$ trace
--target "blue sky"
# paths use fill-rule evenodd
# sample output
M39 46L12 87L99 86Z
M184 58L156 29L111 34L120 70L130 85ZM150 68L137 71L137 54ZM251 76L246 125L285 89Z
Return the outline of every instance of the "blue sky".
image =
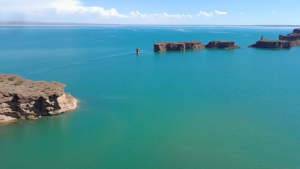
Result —
M0 0L0 20L5 21L33 21L56 22L100 23L117 24L191 24L236 25L256 25L260 24L269 25L300 25L300 11L298 7L299 0L291 0L287 1L277 0L270 1L254 0L249 1L231 0L217 0L213 1L201 0L191 0L187 1L177 0L168 1L156 0L147 1L135 0L62 0Z

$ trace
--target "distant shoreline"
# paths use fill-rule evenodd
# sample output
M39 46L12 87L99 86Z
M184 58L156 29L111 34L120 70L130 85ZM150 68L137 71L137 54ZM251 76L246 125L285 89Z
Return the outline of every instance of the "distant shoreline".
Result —
M0 26L185 26L204 27L212 26L219 27L300 27L300 25L187 25L181 24L183 25L177 24L106 24L86 23L74 23L54 22L27 22L7 21L0 21Z

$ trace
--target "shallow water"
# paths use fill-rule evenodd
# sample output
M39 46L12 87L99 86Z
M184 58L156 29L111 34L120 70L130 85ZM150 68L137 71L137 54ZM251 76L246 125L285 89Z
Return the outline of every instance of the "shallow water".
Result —
M32 80L58 81L67 84L66 90L80 100L79 108L75 111L52 117L45 117L38 121L21 121L17 124L0 127L0 168L18 169L51 168L81 168L130 169L134 168L153 169L172 169L176 168L189 169L199 168L212 169L285 169L300 168L300 86L300 47L289 50L270 50L250 49L246 48L257 41L263 35L269 39L278 39L278 35L291 33L294 28L248 27L58 27L0 27L0 73L17 74ZM158 41L190 41L199 40L206 44L213 40L233 40L244 49L236 50L206 50L179 52L153 53L153 44ZM137 57L134 50L141 47L141 55Z

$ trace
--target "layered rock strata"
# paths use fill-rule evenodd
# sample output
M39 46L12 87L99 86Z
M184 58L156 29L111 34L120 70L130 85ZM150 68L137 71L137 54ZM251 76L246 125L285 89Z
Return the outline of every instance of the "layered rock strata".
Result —
M6 122L12 120L21 118L28 119L35 119L38 117L58 114L75 109L76 109L78 101L68 93L63 92L66 85L56 82L34 81L28 80L16 75L10 75L0 74L0 122Z
M266 48L283 49L288 49L292 48L291 42L290 41L280 40L272 40L262 39L264 40L257 41L256 44L254 44L248 47L253 48Z
M293 33L286 35L288 36L279 35L279 39L282 40L290 41L292 46L300 46L300 29L294 29Z
M211 49L239 49L242 47L237 46L234 41L211 41L213 42L209 42L206 46L206 48Z
M184 43L185 45L185 49L204 49L205 47L204 43L203 45L202 42L198 41L192 41L190 42L178 42L180 43Z
M296 34L300 34L300 28L296 29L294 29L293 33Z
M154 44L154 51L156 52L173 51L183 51L187 49L202 49L206 46L199 41L192 41L190 42L180 42L176 43L172 42L159 42Z

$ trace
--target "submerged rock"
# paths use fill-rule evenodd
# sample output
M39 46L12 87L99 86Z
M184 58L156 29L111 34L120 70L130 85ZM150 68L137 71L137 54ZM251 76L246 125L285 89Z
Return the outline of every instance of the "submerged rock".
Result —
M204 49L205 47L206 46L199 41L192 41L190 42L180 42L176 43L172 42L159 42L154 44L154 52L174 51L183 51L187 49Z
M58 114L75 109L76 109L78 101L68 93L63 92L66 85L56 82L34 81L28 80L16 75L10 75L0 74L0 113L1 117L8 116L12 118L24 118L44 116Z
M242 47L236 46L234 41L211 41L213 42L209 42L206 46L206 48L213 49L239 49Z
M288 36L279 35L279 39L282 40L290 41L292 46L300 46L300 29L294 29L293 33L286 35Z
M290 49L292 46L290 41L280 40L271 40L263 39L265 40L260 40L256 42L257 43L250 46L248 47L253 48L266 48L283 49Z

